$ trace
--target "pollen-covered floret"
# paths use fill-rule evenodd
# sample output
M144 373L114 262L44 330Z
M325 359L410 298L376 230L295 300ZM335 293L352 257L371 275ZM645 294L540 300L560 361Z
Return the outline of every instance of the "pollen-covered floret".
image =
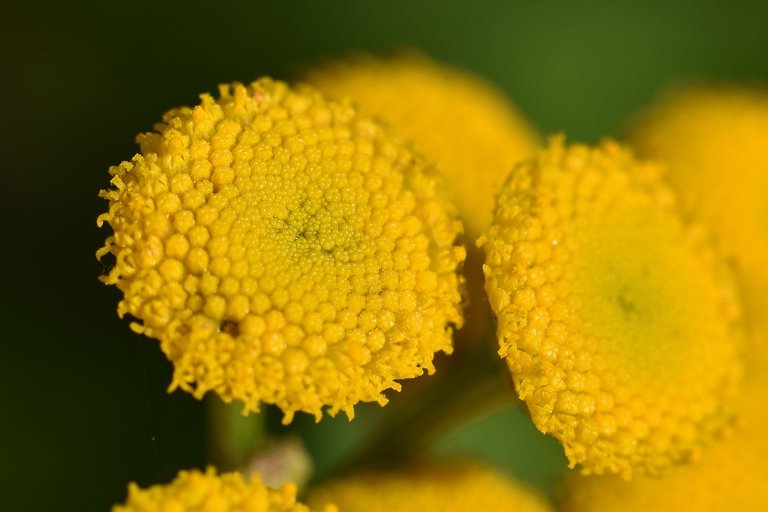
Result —
M451 352L451 330L462 323L459 269L466 251L455 243L462 227L441 191L434 169L402 142L344 102L330 102L311 87L295 89L267 78L248 85L221 85L219 99L204 93L200 105L169 110L155 132L138 136L142 154L111 169L113 188L100 194L109 201L109 211L98 219L111 225L114 232L97 255L114 254L115 264L103 279L125 293L117 312L135 317L134 329L158 340L175 367L172 385L201 396L212 389L225 400L242 399L246 411L257 410L260 402L277 404L289 422L296 410L321 416L324 405L332 415L342 409L352 418L354 404L363 401L387 402L382 391L400 388L396 380L433 372L432 358L437 351Z
M768 90L720 86L700 86L669 93L637 121L630 139L639 155L663 161L669 165L668 175L671 185L677 190L687 206L711 225L727 254L734 259L752 307L760 308L749 312L756 321L765 323L768 313L768 204L765 198L768 187Z
M561 511L566 512L600 512L614 510L625 512L678 512L682 510L701 512L737 511L742 512L763 512L768 504L768 437L765 430L768 423L768 360L764 354L753 354L753 373L748 376L744 391L738 398L738 421L730 437L710 447L700 461L688 466L678 467L663 478L641 477L626 482L614 477L604 476L580 477L573 474L565 483Z
M533 512L546 512L552 509L542 496L521 483L473 461L453 461L446 463L429 463L398 471L362 473L331 482L311 491L306 501L311 505L333 502L344 512L437 512L498 511Z
M537 134L504 94L477 76L439 64L417 53L408 53L386 58L363 56L329 62L308 71L305 78L324 92L335 97L349 97L359 103L361 109L383 119L400 133L412 138L420 149L436 161L457 201L459 213L465 222L469 235L474 238L487 228L492 218L493 196L514 164L532 154L539 143Z
M180 471L175 480L168 485L156 485L142 490L135 482L129 485L127 501L123 504L114 506L111 512L307 512L311 510L326 512L339 512L334 505L324 504L312 509L296 501L297 487L292 484L286 484L279 490L269 488L262 483L260 476L255 473L249 482L239 473L218 474L210 467L205 473L197 470Z
M558 137L536 159L514 170L498 197L494 223L483 241L487 252L486 289L498 321L497 330L502 355L508 362L518 394L524 400L538 429L561 440L572 466L579 464L584 473L618 473L627 478L635 471L656 474L679 462L696 458L702 447L726 428L731 418L728 407L741 372L742 339L738 301L728 273L702 229L681 219L673 196L660 180L658 166L635 161L629 152L610 141L594 149L580 144L566 147Z

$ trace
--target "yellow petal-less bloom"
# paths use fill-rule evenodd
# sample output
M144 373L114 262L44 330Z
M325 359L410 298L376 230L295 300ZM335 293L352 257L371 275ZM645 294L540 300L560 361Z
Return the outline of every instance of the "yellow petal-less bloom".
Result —
M353 98L363 110L381 118L400 133L412 138L420 149L435 160L457 201L459 212L465 222L469 235L474 238L487 228L492 218L493 196L514 164L533 153L538 145L538 136L529 124L502 93L478 77L437 63L417 53L407 53L388 58L365 56L334 61L307 71L305 79L331 96Z
M560 439L572 467L578 463L584 473L618 473L627 479L634 472L659 473L678 462L697 457L702 447L726 428L730 417L727 405L735 391L741 370L742 339L737 298L725 266L719 261L702 229L682 222L672 194L660 180L659 166L635 161L629 152L610 140L595 148L582 145L567 146L557 137L535 159L515 169L498 197L494 223L484 240L487 256L486 289L496 317L500 351L510 367L518 394L524 400L538 429Z
M669 165L669 180L688 206L711 225L728 255L734 259L752 307L760 307L759 311L747 311L760 321L768 317L768 231L768 201L764 198L768 187L768 90L731 87L701 86L679 90L666 96L655 105L636 123L630 140L640 155L663 161Z
M172 385L201 396L212 389L225 400L241 399L246 411L257 410L260 402L277 404L289 422L296 410L321 417L324 405L332 415L342 409L352 418L354 405L361 401L387 402L382 391L400 388L396 381L433 371L432 359L437 351L451 352L452 325L461 326L460 266L466 249L455 244L462 227L441 191L434 169L406 145L345 102L330 102L310 86L293 89L284 83L265 78L248 85L221 85L218 99L204 93L200 105L169 110L156 132L138 136L142 154L111 169L113 189L101 192L110 209L98 222L109 222L114 232L98 255L113 254L117 263L103 279L125 293L117 312L140 319L132 328L158 340L175 367Z
M574 475L566 481L561 510L565 512L600 512L608 510L620 510L624 512L677 512L683 510L702 512L736 511L743 512L760 512L766 510L768 503L768 439L764 428L768 422L768 359L764 353L753 367L756 371L747 379L744 392L738 399L739 422L729 438L712 446L695 465L676 468L663 478L639 477L629 482L606 476L579 477Z
M305 505L296 501L297 487L292 484L286 484L279 490L269 488L262 483L258 473L248 482L240 473L228 473L219 475L210 467L205 473L197 470L180 471L174 481L166 485L156 485L143 490L135 483L129 484L128 497L124 504L114 506L111 512L309 512L313 510L319 512L339 512L335 506L327 504L311 509Z
M546 512L552 509L542 496L515 480L474 462L452 463L422 465L398 471L363 473L338 480L311 491L306 500L310 505L333 502L344 512L455 512L486 511Z

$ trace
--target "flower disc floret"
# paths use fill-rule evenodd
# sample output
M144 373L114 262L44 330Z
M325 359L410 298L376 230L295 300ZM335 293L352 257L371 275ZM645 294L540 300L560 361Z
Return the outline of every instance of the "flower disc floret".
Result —
M342 409L352 418L354 405L361 401L387 402L382 391L399 388L398 380L433 372L433 355L438 351L450 352L452 328L462 323L459 269L466 251L456 243L462 227L441 190L434 169L406 145L344 102L330 102L311 87L291 88L284 83L265 78L251 84L221 85L218 99L204 93L200 105L169 110L154 132L138 136L142 154L111 169L113 188L101 193L109 202L109 211L98 220L110 224L114 232L98 255L114 254L115 264L103 280L125 293L117 312L135 317L134 330L160 340L162 350L175 365L172 388L180 387L200 397L212 389L226 401L241 399L247 411L257 410L260 402L277 404L289 422L296 410L320 416L325 405L331 415Z
M681 219L673 196L660 179L659 166L635 161L630 152L609 141L594 149L580 144L567 147L558 137L534 159L513 171L498 197L494 223L483 241L487 252L486 289L496 317L500 352L509 365L518 394L526 402L536 427L560 440L572 465L579 464L584 473L618 473L627 478L635 471L656 474L679 462L697 457L702 447L726 428L731 417L728 405L736 389L741 369L742 338L739 305L729 274L702 229Z
M142 490L135 482L129 485L128 496L124 504L114 506L111 512L311 512L311 510L326 512L339 512L334 505L325 505L311 509L296 501L297 487L293 484L287 484L278 490L269 488L262 483L260 475L255 473L249 482L239 473L218 474L210 467L205 473L198 470L180 471L174 481L166 485L156 485Z
M362 473L331 482L310 491L307 501L310 505L334 502L343 512L425 512L429 511L452 512L485 511L546 512L552 509L543 497L523 484L480 464L470 461L453 461L439 463L433 462L395 471Z

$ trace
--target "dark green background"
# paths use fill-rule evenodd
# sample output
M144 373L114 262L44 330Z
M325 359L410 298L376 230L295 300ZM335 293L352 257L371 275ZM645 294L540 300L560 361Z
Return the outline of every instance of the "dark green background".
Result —
M103 269L93 256L107 232L96 230L95 216L106 208L96 192L108 183L107 167L133 155L135 133L149 129L166 108L195 101L197 94L225 81L254 79L264 73L284 77L300 63L349 49L383 50L407 45L490 78L503 88L544 132L564 131L572 138L593 141L605 134L619 134L623 122L665 85L690 78L762 81L768 78L768 2L657 1L619 2L489 1L275 2L154 2L22 2L3 7L0 35L2 39L0 217L2 221L0 260L2 284L0 364L0 507L4 510L103 510L122 499L129 479L145 484L167 480L180 468L205 464L203 407L185 394L165 395L170 371L155 342L132 334L114 312L119 293L95 280ZM541 438L515 411L503 411L444 442L443 450L471 447L544 488L551 488L553 468L561 463L556 446ZM355 443L355 428L342 419L308 430L307 441L321 467L345 449L328 440L341 431L347 444Z

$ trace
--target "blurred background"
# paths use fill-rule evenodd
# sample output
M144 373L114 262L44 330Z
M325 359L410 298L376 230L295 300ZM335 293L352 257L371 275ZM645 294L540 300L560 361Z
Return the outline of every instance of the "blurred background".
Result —
M196 102L198 93L214 90L219 82L254 79L264 74L287 78L304 63L352 49L381 51L408 46L485 77L504 90L543 133L563 131L572 139L594 142L604 135L620 136L626 119L668 85L693 78L757 82L768 80L768 2L665 1L621 2L586 0L579 2L485 0L462 3L439 1L342 1L154 2L17 2L5 6L0 26L3 57L0 215L3 241L0 256L2 341L0 348L0 499L4 510L103 511L124 498L129 480L145 485L167 481L181 468L204 467L206 459L204 406L184 393L165 394L172 370L154 341L133 334L115 312L120 293L96 281L104 269L93 256L108 232L96 229L95 217L107 207L96 193L108 184L107 168L135 154L134 135L150 129L168 107ZM537 433L520 411L501 409L454 432L441 442L440 451L470 450L550 493L565 461L557 444ZM359 442L370 422L363 407L359 425L342 417L316 425L304 416L293 427L304 439L322 473Z

